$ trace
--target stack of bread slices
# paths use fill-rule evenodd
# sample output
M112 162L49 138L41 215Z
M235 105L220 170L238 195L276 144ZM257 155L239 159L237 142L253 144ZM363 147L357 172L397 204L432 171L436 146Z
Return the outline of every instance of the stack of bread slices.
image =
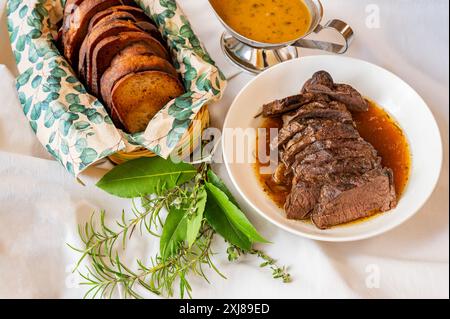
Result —
M144 131L150 121L159 110L171 100L183 94L184 88L175 69L171 63L171 58L165 43L157 28L147 15L131 0L67 0L64 11L64 17L62 29L62 42L64 55L78 75L80 80L85 84L90 93L102 100L107 108L116 126L130 133L135 133Z

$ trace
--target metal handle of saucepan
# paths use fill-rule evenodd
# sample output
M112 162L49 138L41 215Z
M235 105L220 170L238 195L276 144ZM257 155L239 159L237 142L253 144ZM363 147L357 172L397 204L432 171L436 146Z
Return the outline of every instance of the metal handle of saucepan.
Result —
M294 46L313 49L318 49L338 54L342 54L346 52L354 37L354 33L352 29L348 24L343 21L335 19L329 21L323 26L319 24L313 32L318 33L326 29L336 30L344 42L341 44L322 41L309 39L301 39L295 42L293 45Z

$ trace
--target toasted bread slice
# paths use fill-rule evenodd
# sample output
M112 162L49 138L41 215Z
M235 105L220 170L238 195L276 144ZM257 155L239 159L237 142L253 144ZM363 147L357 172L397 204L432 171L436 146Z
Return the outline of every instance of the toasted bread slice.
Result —
M91 77L91 74L87 74L90 70L90 66L94 49L99 42L105 38L116 35L123 32L139 32L142 30L132 22L128 21L117 20L115 21L105 21L104 23L98 24L96 26L88 35L83 42L79 52L79 59L78 70L80 78L84 80Z
M91 70L87 70L88 77L87 81L89 86L92 90L93 94L98 96L100 91L100 81L103 74L109 67L114 57L125 48L135 43L147 43L153 50L156 55L169 61L170 57L167 51L160 43L147 33L142 31L138 32L125 32L116 36L108 37L102 40L95 46L90 64ZM89 78L89 74L92 74L91 78Z
M161 43L162 45L166 47L166 44L160 32L157 27L153 24L147 21L136 21L136 25L146 32L148 33Z
M150 56L155 55L155 52L153 48L148 43L142 42L136 42L138 43L134 43L129 46L125 48L115 56L110 65L114 65L119 60L125 57L125 56L134 55L134 56L141 55L145 55Z
M83 0L73 12L66 16L64 24L66 30L63 32L64 54L67 60L74 66L78 65L79 50L83 41L87 34L90 20L95 14L112 6L119 5L135 5L134 0Z
M106 23L118 20L129 21L136 23L137 19L134 15L128 12L122 11L117 11L105 16L100 19L95 23L92 23L92 22L94 18L91 19L91 22L89 26L88 33L89 33L98 26L103 24Z
M124 77L116 83L112 91L112 95L113 111L117 112L119 119L129 133L137 133L145 130L149 122L168 102L184 93L184 88L180 81L175 77L166 73L157 71L146 71L144 72L130 74Z
M163 39L161 34L158 29L144 12L140 9L126 6L119 6L110 8L115 10L105 10L96 14L97 18L93 17L89 25L89 31L99 24L107 23L108 21L121 20L132 21L140 28L149 34L165 46L166 44ZM136 9L134 10L122 11L114 8L125 8ZM109 11L109 14L104 14Z
M84 0L66 0L66 1L63 12L63 22L62 27L61 29L63 34L67 32L68 29L69 31L70 25L70 17Z
M111 15L118 14L118 13L125 14L123 13L129 14L129 17L133 19L135 22L140 21L146 21L151 22L151 20L145 13L142 9L136 7L130 6L113 6L97 13L90 19L88 30L90 30L97 24L103 21L103 19Z
M151 56L145 55L123 54L123 53L114 59L111 65L102 76L101 81L101 95L107 106L111 107L112 104L111 93L114 86L119 80L131 73L136 73L146 71L159 71L167 73L178 78L178 74L174 67L167 61L155 55Z
M64 7L63 14L64 17L68 16L73 13L74 13L75 9L85 0L66 0Z

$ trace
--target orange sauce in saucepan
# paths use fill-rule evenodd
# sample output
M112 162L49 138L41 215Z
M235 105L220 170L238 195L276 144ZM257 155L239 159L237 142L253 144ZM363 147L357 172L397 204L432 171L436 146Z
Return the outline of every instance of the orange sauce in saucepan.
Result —
M394 181L398 199L403 194L409 179L412 161L409 145L406 137L399 125L395 121L385 110L373 102L369 101L369 111L363 112L353 113L353 117L361 137L373 145L382 159L383 166L391 168L394 174ZM279 207L283 207L290 190L279 186L273 180L271 175L261 174L261 169L267 165L257 161L255 168L255 172L264 190L268 195ZM264 128L282 128L282 120L278 118L273 119L265 119L260 127ZM266 143L266 149L269 150L270 138L268 135Z

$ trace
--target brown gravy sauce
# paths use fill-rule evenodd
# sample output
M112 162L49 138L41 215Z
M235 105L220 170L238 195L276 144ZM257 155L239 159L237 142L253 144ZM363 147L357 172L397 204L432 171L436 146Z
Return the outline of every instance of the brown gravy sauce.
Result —
M382 158L383 165L392 169L394 174L394 181L398 199L400 198L407 186L410 174L412 161L409 144L405 135L400 127L385 110L374 102L369 101L369 112L354 113L353 116L357 129L362 137L367 141L372 144ZM291 190L274 183L271 175L261 174L261 168L267 166L258 160L255 166L255 173L265 193L282 209ZM270 129L271 128L281 128L283 123L279 117L274 119L264 119L260 128ZM266 141L266 149L269 150L270 138L268 135ZM256 144L259 145L259 139Z

